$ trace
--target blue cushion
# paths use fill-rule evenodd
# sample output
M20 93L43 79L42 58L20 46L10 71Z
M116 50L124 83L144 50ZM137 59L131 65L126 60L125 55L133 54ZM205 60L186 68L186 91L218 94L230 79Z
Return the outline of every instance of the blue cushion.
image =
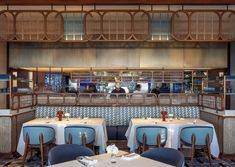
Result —
M75 144L65 144L63 145L59 145L51 149L48 154L48 165L51 165L68 161L74 160L79 156L93 156L95 155L93 151L92 150L88 148L83 146L79 146Z
M108 140L117 140L117 126L107 126L106 128L107 130Z
M161 148L156 148L148 150L141 154L142 157L150 158L150 159L158 161L174 166L179 167L183 167L184 165L184 155L179 151L175 149L171 148L167 148L159 147Z
M117 140L126 140L126 138L125 134L128 128L128 126L117 126Z

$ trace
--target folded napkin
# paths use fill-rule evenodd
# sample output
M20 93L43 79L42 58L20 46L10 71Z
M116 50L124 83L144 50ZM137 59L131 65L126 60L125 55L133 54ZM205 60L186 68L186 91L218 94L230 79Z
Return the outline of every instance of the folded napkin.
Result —
M79 156L77 159L80 163L86 166L91 165L93 165L97 163L98 161L86 156Z
M126 155L125 155L120 158L123 160L132 160L136 159L140 157L140 155L135 153L131 153Z

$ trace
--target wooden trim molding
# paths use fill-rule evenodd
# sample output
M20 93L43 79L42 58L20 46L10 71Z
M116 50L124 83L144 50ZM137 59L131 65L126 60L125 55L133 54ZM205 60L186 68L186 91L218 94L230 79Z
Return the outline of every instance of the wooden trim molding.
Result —
M71 5L111 5L115 4L128 5L148 4L160 5L167 4L174 5L191 4L195 5L202 4L235 4L235 0L193 0L195 1L189 0L164 0L166 1L158 0L127 0L129 1L123 0L114 1L106 0L32 0L2 0L1 2L0 0L0 5L66 5L64 4Z

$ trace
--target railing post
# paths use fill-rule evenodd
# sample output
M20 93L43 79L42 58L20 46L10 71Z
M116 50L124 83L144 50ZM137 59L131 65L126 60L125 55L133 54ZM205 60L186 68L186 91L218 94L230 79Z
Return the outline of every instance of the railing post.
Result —
M215 97L215 110L217 111L218 110L217 103L217 94Z
M49 99L49 94L47 92L47 105L49 105L50 104Z
M14 107L14 100L13 102L14 98L14 95L12 95L11 98L11 105L10 107L13 111Z
M38 103L38 94L35 94L36 99L35 102L35 107Z
M65 94L64 93L62 94L63 98L63 104L65 104Z
M18 95L17 98L18 103L17 114L19 112L20 106L20 95Z

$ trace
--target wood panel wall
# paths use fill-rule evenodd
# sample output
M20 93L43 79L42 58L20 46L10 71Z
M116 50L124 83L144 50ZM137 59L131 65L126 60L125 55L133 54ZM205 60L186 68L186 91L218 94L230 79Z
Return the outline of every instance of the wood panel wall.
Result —
M0 42L0 74L6 74L7 72L7 46L5 42ZM2 94L0 94L0 108L6 108L7 103L6 100L6 95ZM4 82L0 81L0 88L5 88L7 86L7 82Z
M129 43L107 44L103 43L86 45L88 44L48 43L12 43L10 46L10 67L14 68L21 67L70 67L91 68L89 67L116 68L169 68L226 68L227 66L227 46L225 43L201 44L172 43L158 44L135 44Z
M6 116L0 116L0 136L1 140L0 145L0 153L13 153L16 151L20 134L22 125L26 122L31 120L35 118L35 112L34 110L30 110L30 111L23 112L19 114L12 115Z

